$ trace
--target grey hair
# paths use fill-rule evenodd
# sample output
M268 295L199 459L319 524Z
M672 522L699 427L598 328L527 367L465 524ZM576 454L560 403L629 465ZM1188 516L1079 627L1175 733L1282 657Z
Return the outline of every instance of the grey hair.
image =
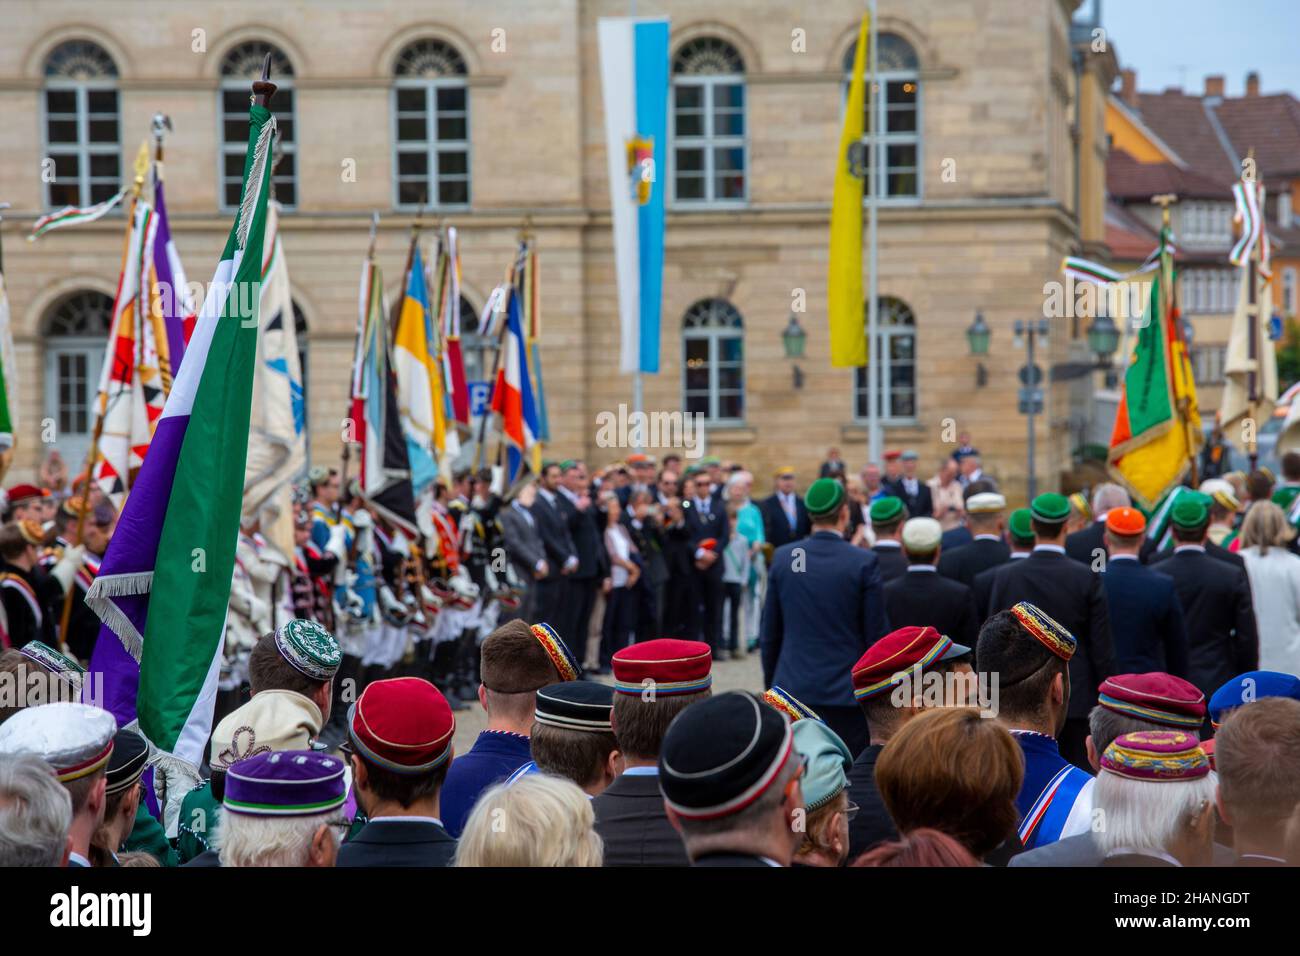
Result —
M1097 486L1092 497L1092 512L1095 517L1115 508L1131 506L1131 498L1125 489L1118 484L1107 482Z
M1121 848L1168 851L1195 816L1215 799L1217 775L1212 772L1195 781L1153 781L1129 779L1104 770L1096 779L1093 797L1094 810L1100 812L1094 825L1094 838L1103 855Z
M1112 742L1119 737L1131 733L1149 731L1168 731L1167 726L1117 713L1097 704L1088 715L1089 729L1098 758ZM1188 728L1183 731L1200 740L1199 728Z
M312 841L318 828L330 822L335 814L329 813L306 816L262 817L230 812L223 809L220 826L212 839L223 867L302 867L308 864ZM335 841L336 835L330 829L329 838Z
M61 865L72 820L72 800L67 790L58 780L49 765L33 754L0 757L0 867L57 867Z

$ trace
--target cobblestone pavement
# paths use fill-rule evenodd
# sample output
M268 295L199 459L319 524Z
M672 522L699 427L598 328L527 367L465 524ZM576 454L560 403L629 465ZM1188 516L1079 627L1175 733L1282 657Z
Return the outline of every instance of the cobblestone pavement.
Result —
M734 660L715 662L713 669L714 682L713 689L715 693L739 689L755 691L762 691L760 655L756 652ZM454 739L455 753L462 754L469 750L477 736L487 726L487 715L475 699L467 708L456 712L457 725ZM607 675L597 679L608 682L613 679Z

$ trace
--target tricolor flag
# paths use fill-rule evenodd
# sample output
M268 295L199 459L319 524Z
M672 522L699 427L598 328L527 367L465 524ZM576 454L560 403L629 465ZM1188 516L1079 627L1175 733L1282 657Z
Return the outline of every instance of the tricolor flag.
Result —
M362 495L385 518L415 536L417 528L408 454L399 414L395 380L388 348L386 313L382 293L382 274L371 259L364 262L360 288L358 337L353 366L351 416L353 442L361 446L359 483Z
M864 14L860 26L836 161L830 233L828 289L828 308L831 364L835 367L858 367L867 365L868 353L863 308L862 252L864 171L854 168L853 158L864 135L865 100L865 69L869 40L869 16Z
M86 601L104 623L92 656L91 671L103 673L104 704L122 725L135 728L153 745L155 763L197 769L210 734L239 527L259 326L257 286L261 276L266 211L271 175L270 154L275 122L269 110L253 104L240 208L188 345L185 363L174 383L137 482ZM170 793L168 823L172 830L181 794Z
M303 381L296 334L291 287L282 243L278 233L278 204L269 202L266 217L260 294L258 352L253 382L253 395L243 500L243 514L260 520L262 534L287 558L294 553L291 481L300 474L306 463L305 411Z
M1175 276L1166 228L1161 238L1162 246L1160 281L1151 283L1150 301L1125 375L1108 455L1108 467L1112 476L1124 486L1142 507L1149 509L1185 477L1203 440L1195 386L1178 310L1174 302Z
M116 294L112 321L96 406L101 431L92 475L104 493L119 505L132 486L146 455L172 383L168 333L162 309L162 299L154 271L154 255L159 221L154 207L137 199L131 209L132 220Z
M155 279L160 293L159 303L166 332L168 354L170 361L170 374L173 378L179 370L186 344L192 334L196 319L195 305L191 299L181 261L171 236L165 204L162 162L155 162L154 206L157 225L152 255Z
M500 414L503 434L507 445L506 484L513 484L519 477L527 455L538 440L539 428L538 415L528 371L528 357L517 292L513 291L509 294L507 325L502 348L502 359L491 400L491 411Z
M456 426L468 431L470 424L470 402L460 339L461 323L460 263L457 230L448 226L446 233L446 249L441 266L443 278L441 285L440 315L442 324L443 352L443 380L446 387L447 403ZM448 448L448 454L454 457L459 451L459 440L457 437L454 450Z
M2 268L0 268L0 457L13 450L17 423L16 415L17 409L15 400L16 364L12 335L10 311ZM0 477L4 472L4 467L0 465Z
M434 451L446 449L447 424L442 386L442 371L439 367L428 293L420 250L413 245L411 267L394 335L393 350L393 366L397 379L397 399L401 424L406 437L413 487L417 494L437 476Z
M131 187L125 187L116 194L103 202L87 207L79 207L69 206L37 219L33 225L32 231L27 238L31 242L50 231L72 225L94 221L104 216L119 204L127 195Z
M600 18L598 32L616 274L621 332L620 371L655 374L659 371L665 216L662 176L666 169L667 110L669 83L669 23L668 19Z
M1236 219L1243 232L1230 255L1230 260L1240 268L1239 292L1229 337L1224 370L1225 384L1219 408L1219 422L1224 431L1241 419L1250 418L1259 426L1268 421L1278 400L1279 388L1275 347L1270 335L1272 312L1271 256L1267 232L1261 212L1265 205L1265 190L1262 183L1243 179L1232 186L1237 208Z

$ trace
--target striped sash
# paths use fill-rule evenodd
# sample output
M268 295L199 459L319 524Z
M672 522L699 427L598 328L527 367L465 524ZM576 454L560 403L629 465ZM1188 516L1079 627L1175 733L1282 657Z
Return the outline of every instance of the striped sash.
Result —
M18 593L27 603L33 615L38 629L43 625L43 613L35 591L31 584L25 578L10 572L5 572L0 575L0 588L8 588Z

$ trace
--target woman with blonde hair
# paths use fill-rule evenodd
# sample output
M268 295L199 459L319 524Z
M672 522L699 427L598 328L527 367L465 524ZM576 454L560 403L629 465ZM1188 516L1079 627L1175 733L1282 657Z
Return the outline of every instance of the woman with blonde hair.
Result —
M485 791L474 806L459 840L454 865L458 867L600 867L603 859L603 843L594 830L594 816L588 796L571 781L544 774L531 774L509 783L499 784Z
M1256 501L1249 506L1241 532L1239 553L1244 560L1250 584L1259 637L1259 669L1300 674L1300 557L1287 548L1295 535L1280 507L1268 501Z

